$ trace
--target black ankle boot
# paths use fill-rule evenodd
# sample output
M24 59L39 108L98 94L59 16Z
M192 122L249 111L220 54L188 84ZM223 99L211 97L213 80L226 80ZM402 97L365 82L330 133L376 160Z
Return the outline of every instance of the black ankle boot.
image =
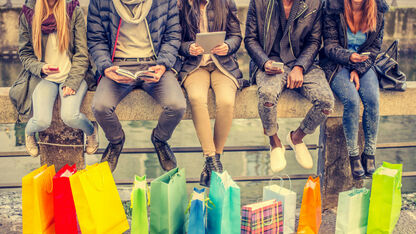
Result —
M220 160L220 154L216 154L215 156L204 156L205 158L205 163L203 169L201 173L200 180L200 185L202 186L209 187L212 171L219 172L217 173L221 173L223 172L223 168L222 164Z
M350 156L349 158L350 162L351 172L354 179L358 180L363 178L365 174L365 172L361 163L361 157L359 156Z
M210 173L207 168L206 164L204 164L204 166L200 176L200 185L205 187L209 187L210 179Z
M375 156L373 155L368 155L364 153L363 152L361 158L362 164L363 166L365 171L365 175L371 177L375 171L376 170L375 165Z

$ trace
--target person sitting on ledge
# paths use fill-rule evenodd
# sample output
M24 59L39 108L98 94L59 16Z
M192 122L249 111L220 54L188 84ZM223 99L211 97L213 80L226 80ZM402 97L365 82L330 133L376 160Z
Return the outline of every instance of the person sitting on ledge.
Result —
M350 162L352 175L356 179L362 179L365 175L370 176L375 172L375 161L376 143L379 121L379 82L373 66L382 44L384 24L384 14L388 9L387 3L383 0L328 0L324 12L324 26L323 30L324 44L324 53L320 63L326 74L332 89L344 105L343 120L343 125ZM365 141L364 150L361 157L359 153L358 138L360 107L360 98L364 106L363 121L362 120Z
M88 88L87 83L84 79L89 67L88 52L86 40L86 26L83 12L77 0L70 1L62 0L29 0L23 7L20 17L19 36L19 57L23 65L23 70L10 91L10 96L19 113L23 115L30 114L33 110L33 117L28 121L25 131L25 142L27 152L32 156L39 156L39 148L34 134L46 129L51 125L53 109L58 93L61 101L61 118L65 124L73 128L81 129L87 136L86 153L91 154L95 153L98 147L98 125L88 120L84 114L80 113L80 106ZM25 89L22 84L28 84Z
M181 42L181 30L176 0L91 0L90 2L87 20L87 34L89 51L97 67L98 73L101 77L94 97L92 106L95 117L103 129L109 143L100 161L108 161L112 172L116 168L119 156L122 150L125 140L125 135L120 122L115 112L117 106L134 88L141 88L155 99L162 106L163 110L158 123L151 135L151 140L155 148L161 166L164 170L169 171L177 166L175 156L167 142L184 115L186 107L186 101L181 88L176 78L173 68L177 59L178 52ZM120 74L120 68L134 74L139 71L147 71L144 76L134 79Z
M270 157L271 169L275 172L283 170L286 166L285 149L278 136L277 111L277 103L282 92L286 89L295 90L312 102L313 106L309 111L304 119L296 130L288 134L287 141L294 150L297 162L304 168L311 169L313 165L313 161L303 139L307 134L312 134L331 112L334 106L334 98L324 73L314 62L321 44L321 12L322 4L320 0L251 0L247 16L245 41L245 46L251 58L250 67L251 83L257 83L259 99L258 107L264 130L264 134L270 137Z

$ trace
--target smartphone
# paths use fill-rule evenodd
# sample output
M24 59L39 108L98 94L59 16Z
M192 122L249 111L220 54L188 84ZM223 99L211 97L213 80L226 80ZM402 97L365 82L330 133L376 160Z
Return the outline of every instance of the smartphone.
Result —
M49 66L48 70L49 69L51 71L59 71L59 67L55 66Z
M280 68L278 69L282 70L284 69L284 64L280 62L272 62L272 67L276 68Z
M359 55L361 56L370 56L371 53L369 52L364 52Z

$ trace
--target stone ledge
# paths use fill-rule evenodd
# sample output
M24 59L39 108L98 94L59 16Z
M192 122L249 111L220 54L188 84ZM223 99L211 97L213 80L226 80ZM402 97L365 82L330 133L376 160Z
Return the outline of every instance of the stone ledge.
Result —
M157 120L161 111L161 107L148 95L143 90L135 90L125 98L116 109L116 111L120 120ZM416 115L416 82L408 82L408 88L406 92L381 91L380 116L407 115ZM278 104L278 118L301 118L305 116L311 105L308 101L297 93L292 91L287 91L282 94ZM259 118L257 106L258 98L256 92L256 86L252 86L245 89L237 94L236 105L234 116L235 119L252 119ZM8 93L10 88L3 86L0 90L0 106L3 106L0 110L0 123L13 123L16 121L17 113L9 99ZM81 111L86 114L89 119L94 119L91 109L91 104L94 92L88 92L84 100ZM214 94L210 90L208 105L211 118L215 117L215 107ZM331 116L336 117L342 116L342 104L337 100L335 109ZM185 119L191 119L191 112L188 104Z

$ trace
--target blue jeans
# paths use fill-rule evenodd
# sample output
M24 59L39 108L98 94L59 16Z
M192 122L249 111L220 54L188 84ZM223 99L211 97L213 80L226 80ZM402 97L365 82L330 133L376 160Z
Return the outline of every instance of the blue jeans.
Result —
M374 70L372 68L360 77L360 87L358 92L355 87L355 83L350 82L350 71L344 67L333 79L331 83L331 87L334 92L339 98L344 105L343 120L343 125L345 137L346 137L347 149L350 156L359 156L358 138L360 107L360 99L362 100L364 108L363 117L362 121L365 140L364 153L368 155L375 155L377 135L379 122L379 84L377 76Z
M25 130L27 135L33 135L37 132L45 130L51 125L53 109L56 98L59 92L61 103L61 118L67 126L83 130L86 135L92 135L94 131L94 127L84 114L80 113L80 107L88 87L86 82L83 80L75 95L63 97L63 89L62 91L63 84L57 83L42 79L35 89L32 96L33 116L28 122Z

